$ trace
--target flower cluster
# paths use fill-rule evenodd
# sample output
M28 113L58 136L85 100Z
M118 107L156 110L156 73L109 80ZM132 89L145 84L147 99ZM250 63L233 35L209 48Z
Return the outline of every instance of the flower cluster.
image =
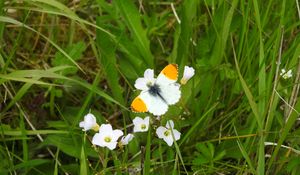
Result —
M144 77L137 79L134 84L135 88L142 91L140 95L134 100L135 102L131 105L135 112L143 112L147 111L157 116L158 121L161 118L159 114L164 114L167 110L169 105L177 103L181 95L180 85L176 83L178 74L178 70L177 65L171 64L163 69L156 79L154 76L154 73L153 69L147 69L144 73ZM172 120L168 120L166 126L159 126L156 130L157 137L162 139L170 146L172 146L174 141L179 140L181 133L174 128L174 123ZM148 130L149 116L144 119L137 117L133 120L134 126L134 132L142 132ZM181 85L185 85L195 74L194 68L185 65L184 69L183 76L180 81Z
M180 85L176 83L177 79L177 65L170 64L163 70L157 78L154 78L154 73L153 69L147 69L144 73L144 78L138 78L135 82L135 88L142 91L140 96L136 98L134 106L137 112L147 112L147 107L149 107L148 112L154 114L159 113L164 114L168 108L168 105L175 104L179 99L181 95ZM133 133L130 133L125 136L122 130L117 129L113 129L111 124L101 124L101 127L97 124L95 116L90 113L84 116L84 121L81 121L79 124L83 131L93 130L97 132L92 139L92 144L102 147L106 147L111 150L115 149L117 146L121 147L128 144L134 137L134 133L143 132L147 132L150 126L151 120L150 115L144 118L138 117L133 118ZM156 129L156 134L158 138L162 139L166 142L168 146L172 146L174 142L180 139L181 134L178 130L174 129L174 123L172 120L168 120L165 126L158 126ZM186 84L189 79L194 76L195 70L191 67L185 66L183 76L180 81L181 85ZM164 108L163 110L159 110L159 108ZM160 119L159 114L157 118ZM142 94L147 94L146 96Z
M81 121L79 124L83 131L93 130L97 132L93 137L92 139L92 143L101 147L106 147L112 150L116 148L117 144L122 145L126 145L133 139L133 135L131 134L126 135L128 136L123 136L123 134L123 131L122 131L118 129L113 130L112 126L109 124L102 124L99 128L99 125L97 124L95 116L90 113L84 116L84 121ZM118 143L118 140L122 135L122 139Z
M292 70L290 70L286 71L285 69L281 69L280 77L281 75L283 79L288 79L292 77Z
M93 137L91 142L95 145L102 147L106 147L110 149L111 150L115 149L118 144L121 147L128 144L134 137L134 135L130 133L128 135L124 136L123 137L124 134L122 130L116 129L114 130L111 125L112 124L101 124L100 128L98 124L97 124L95 116L90 113L84 116L84 121L79 122L79 127L81 127L83 131L93 130L97 132ZM133 121L134 127L133 129L134 133L139 132L144 132L148 131L150 119L150 117L146 117L143 119L139 117L136 117ZM123 136L120 140L118 139L122 136Z

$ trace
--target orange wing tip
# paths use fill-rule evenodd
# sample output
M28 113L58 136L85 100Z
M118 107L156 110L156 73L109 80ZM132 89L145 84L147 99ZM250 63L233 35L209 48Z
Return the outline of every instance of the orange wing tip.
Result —
M177 80L178 76L178 65L176 64L170 64L166 66L161 72L168 78L172 80Z
M146 105L142 99L138 97L136 97L133 101L131 105L131 110L134 112L146 112L148 111Z

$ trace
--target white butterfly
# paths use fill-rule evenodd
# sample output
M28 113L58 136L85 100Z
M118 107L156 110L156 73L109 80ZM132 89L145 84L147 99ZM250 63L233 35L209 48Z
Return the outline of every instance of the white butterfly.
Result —
M177 64L169 64L162 70L156 79L154 77L154 73L152 69L147 69L144 74L144 78L138 78L135 83L135 87L140 90L142 90L139 96L136 97L131 104L132 111L137 112L148 112L148 111L154 115L158 116L162 115L166 113L169 105L172 105L178 102L181 96L180 86L177 82L178 76L178 68Z

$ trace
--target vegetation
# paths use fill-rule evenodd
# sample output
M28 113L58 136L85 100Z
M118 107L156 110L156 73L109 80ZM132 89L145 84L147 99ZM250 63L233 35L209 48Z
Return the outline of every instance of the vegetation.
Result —
M253 0L187 0L183 1L135 0L14 0L8 1L1 0L0 5L0 101L0 174L250 174L297 174L300 170L300 137L299 119L300 103L299 99L300 79L300 9L298 0L269 0L265 1ZM147 68L153 68L156 76L169 63L178 64L180 79L185 65L195 68L195 76L181 87L181 99L176 105L170 106L168 112L159 119L148 113L133 113L130 109L131 102L139 93L134 86L135 80L142 75ZM136 133L132 141L127 145L112 150L92 145L92 138L94 131L83 132L78 124L88 112L94 114L99 125L108 123L127 134L133 131L132 121L136 116L143 117L150 116L152 121L148 132ZM170 146L156 136L155 129L159 126L166 126L167 120L173 120L176 128L181 134L180 139ZM291 76L281 70L291 70Z

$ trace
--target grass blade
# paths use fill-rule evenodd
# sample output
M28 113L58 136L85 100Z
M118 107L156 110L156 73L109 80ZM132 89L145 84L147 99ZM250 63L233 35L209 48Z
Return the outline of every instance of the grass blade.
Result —
M147 63L148 67L154 67L154 59L150 51L150 44L146 34L146 31L143 29L141 21L140 16L141 15L136 8L133 2L129 0L116 0L115 2L118 7L120 10L121 14L124 19L134 38L135 43L134 43L139 51L139 52L144 59L145 63Z
M152 130L150 126L148 130L147 141L145 153L145 161L143 162L144 164L144 169L142 170L144 175L148 175L150 174L151 162L151 130Z
M40 35L41 36L50 43L58 50L77 67L83 72L84 72L82 68L60 47L54 42L50 39L41 33L37 31L29 26L27 26L27 25L16 20L8 17L2 16L0 16L0 21L3 22L14 24L19 26L24 27Z
M124 105L125 101L123 97L123 91L119 83L120 77L118 72L116 56L115 54L116 52L116 46L109 36L104 32L100 30L97 30L96 35L96 39L101 56L99 61L101 64L105 72L106 77L114 98L122 104ZM101 25L100 20L99 18L97 21L97 25L99 26Z
M84 134L83 139L82 145L81 147L80 162L80 173L81 175L85 175L89 174L88 171L87 160L86 160L87 158L85 154L86 137L86 134Z
M234 130L237 137L235 138L237 138L237 142L241 152L246 161L249 166L252 173L255 174L256 171L255 170L251 160L249 156L244 147L239 138L239 136L237 132L235 127L234 126Z

